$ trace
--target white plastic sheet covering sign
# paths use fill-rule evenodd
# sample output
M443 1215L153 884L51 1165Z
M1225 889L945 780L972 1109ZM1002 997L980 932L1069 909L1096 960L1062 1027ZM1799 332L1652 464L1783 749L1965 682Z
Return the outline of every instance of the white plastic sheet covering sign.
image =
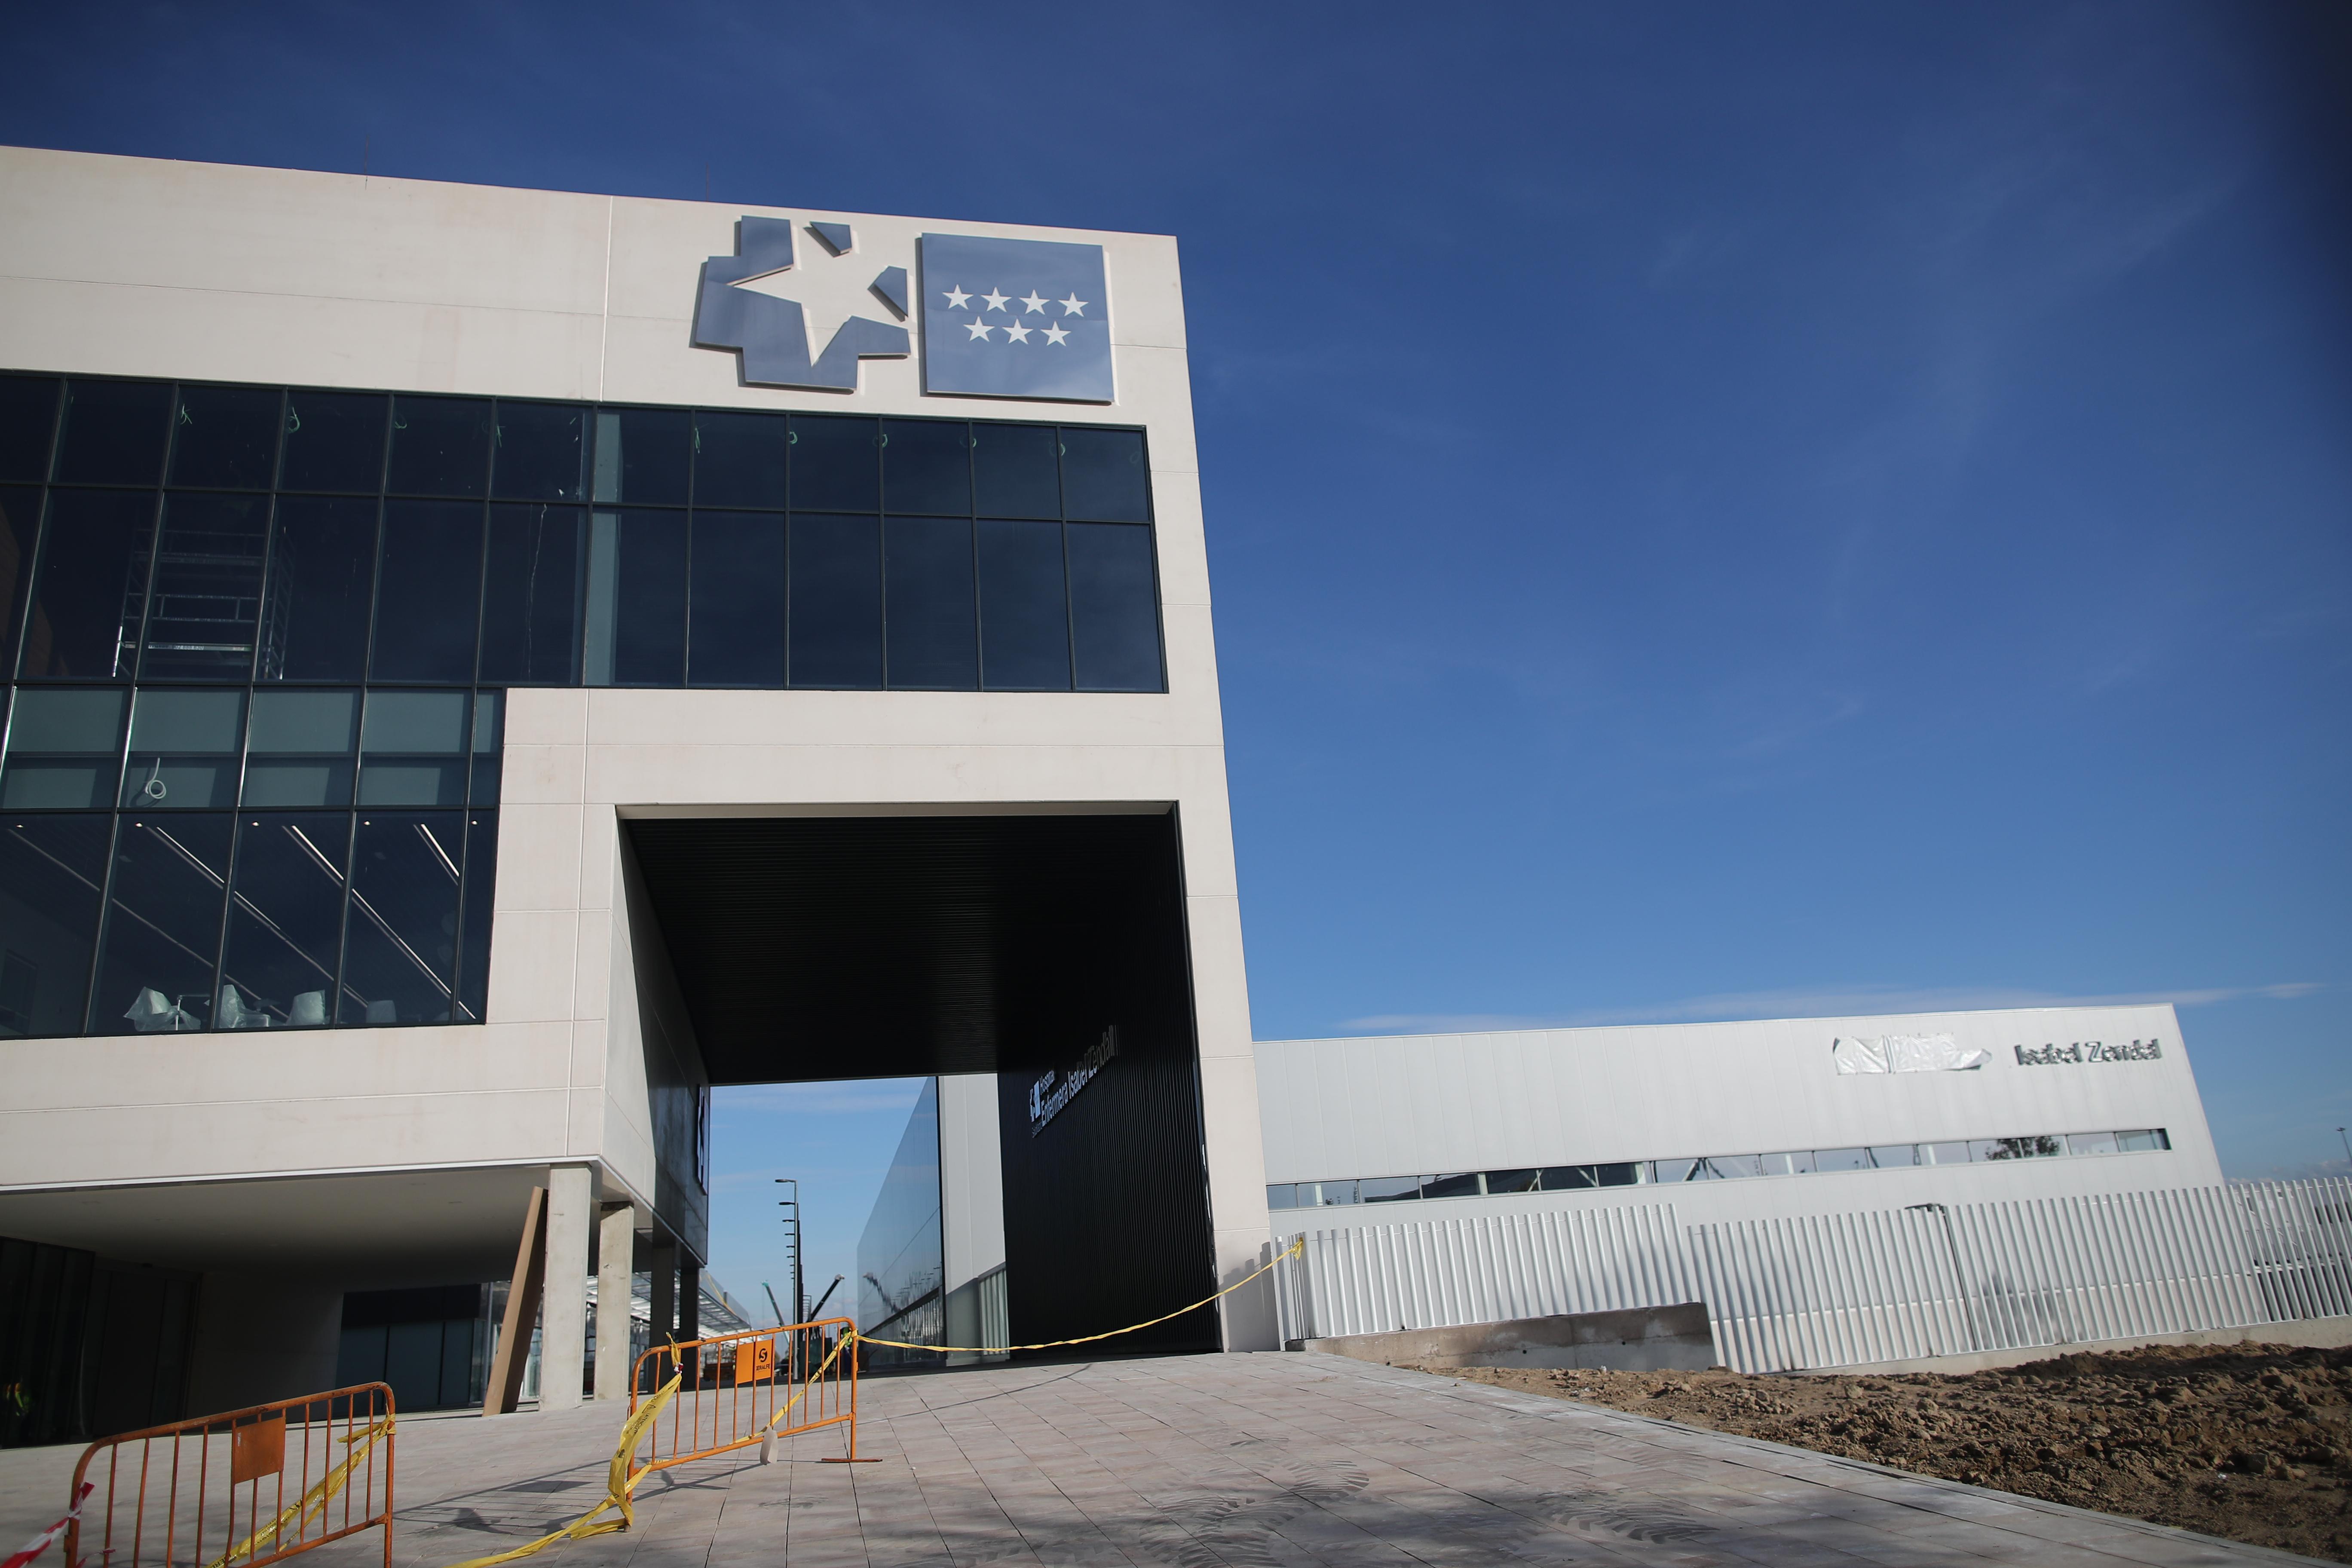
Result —
M1979 1068L1992 1058L1989 1048L1959 1047L1951 1034L1900 1035L1866 1038L1833 1038L1832 1054L1836 1072L1841 1075L1970 1070Z

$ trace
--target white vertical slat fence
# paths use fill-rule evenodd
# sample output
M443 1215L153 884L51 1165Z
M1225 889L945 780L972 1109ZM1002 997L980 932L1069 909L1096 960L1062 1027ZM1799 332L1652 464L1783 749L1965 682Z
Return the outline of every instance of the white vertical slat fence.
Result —
M1684 1303L1699 1300L1672 1205L1640 1205L1567 1211L1526 1212L1307 1233L1304 1256L1283 1262L1274 1273L1285 1341ZM1286 1247L1297 1232L1278 1241Z
M1274 1274L1284 1337L1287 1341L1705 1300L1720 1360L1743 1372L1783 1371L2048 1347L2352 1314L2352 1181L2330 1180L2161 1190L1681 1226L1670 1203L1486 1215L1308 1232L1303 1257L1283 1260Z

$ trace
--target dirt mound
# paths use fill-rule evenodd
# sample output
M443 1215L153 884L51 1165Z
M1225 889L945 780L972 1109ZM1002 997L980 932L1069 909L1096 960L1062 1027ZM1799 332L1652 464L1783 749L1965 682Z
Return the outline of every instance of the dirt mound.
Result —
M2225 1348L2156 1347L2115 1353L2078 1353L1974 1375L1751 1376L1735 1373L1418 1368L1444 1376L1564 1397L2326 1558L2352 1563L2352 1351L2242 1344Z

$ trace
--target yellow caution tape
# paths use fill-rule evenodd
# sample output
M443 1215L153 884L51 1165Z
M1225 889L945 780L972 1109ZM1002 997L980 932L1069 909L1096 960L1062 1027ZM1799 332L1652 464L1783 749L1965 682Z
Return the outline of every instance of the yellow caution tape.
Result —
M1139 1331L1200 1309L1246 1285L1287 1258L1303 1253L1305 1237L1303 1234L1280 1254L1247 1276L1205 1299L1152 1320L1101 1333L1029 1345L981 1347L916 1344L871 1337L852 1330L844 1337L854 1337L866 1343L912 1350L961 1353L1007 1353L1016 1351L1032 1351L1093 1342Z
M274 1540L299 1521L306 1521L313 1511L322 1514L328 1503L347 1479L354 1465L370 1452L378 1437L390 1435L394 1420L388 1415L383 1421L373 1424L364 1432L337 1439L352 1448L320 1481L290 1505L206 1567L221 1568L241 1557L252 1555L261 1543Z
M652 1470L651 1467L632 1473L627 1467L648 1426L679 1387L679 1374L675 1374L656 1394L632 1414L624 1426L608 1470L608 1492L606 1498L575 1521L540 1538L502 1553L468 1560L450 1568L490 1568L528 1556L559 1541L583 1539L628 1528L635 1521L631 1500L636 1487ZM598 1515L617 1509L620 1519L598 1521Z

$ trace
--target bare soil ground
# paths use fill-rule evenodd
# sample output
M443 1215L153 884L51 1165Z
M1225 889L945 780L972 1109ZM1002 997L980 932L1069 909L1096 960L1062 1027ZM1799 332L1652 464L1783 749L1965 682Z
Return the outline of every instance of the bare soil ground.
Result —
M2352 1351L2238 1344L2231 1347L2153 1347L2118 1353L2078 1353L1974 1375L1751 1376L1724 1371L1684 1373L1418 1368L1443 1376L1610 1405L1615 1408L2352 1563Z

